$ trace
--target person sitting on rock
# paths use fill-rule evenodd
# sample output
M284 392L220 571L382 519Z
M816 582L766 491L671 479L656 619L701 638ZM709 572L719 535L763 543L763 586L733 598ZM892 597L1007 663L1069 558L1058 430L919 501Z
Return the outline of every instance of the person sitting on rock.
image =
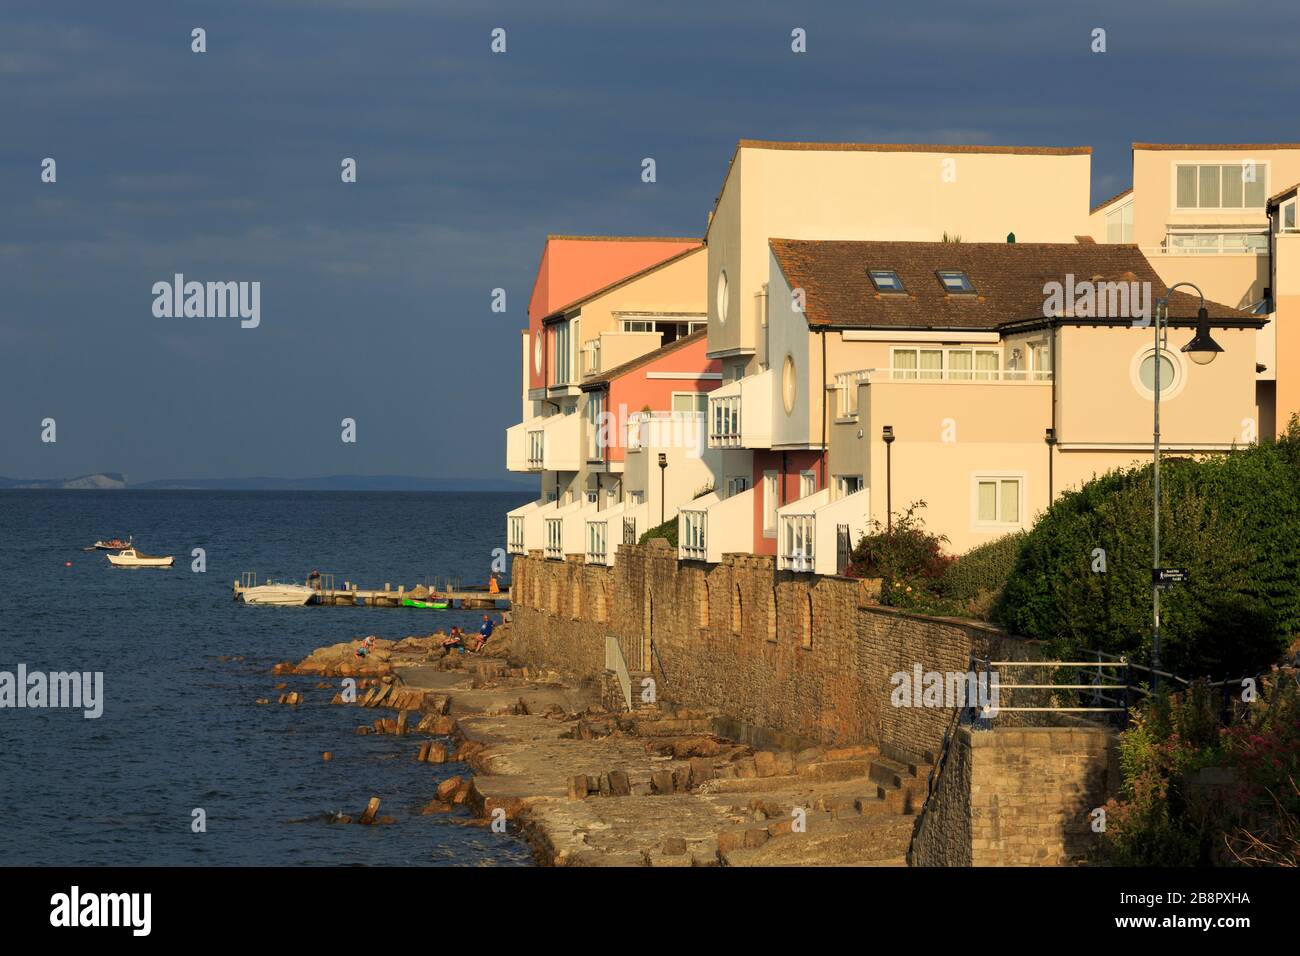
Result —
M463 653L465 647L463 634L460 627L453 626L449 635L442 641L443 653L444 657L453 650L458 650Z
M483 622L479 630L479 636L477 644L473 651L477 652L481 652L483 648L493 633L494 625L489 615L484 613L483 618Z

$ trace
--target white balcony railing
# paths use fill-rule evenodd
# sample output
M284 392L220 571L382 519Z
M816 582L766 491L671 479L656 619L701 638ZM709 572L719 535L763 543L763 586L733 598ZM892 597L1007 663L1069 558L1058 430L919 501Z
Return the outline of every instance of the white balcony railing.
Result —
M597 337L582 344L581 351L581 366L582 376L586 378L598 374L601 370L601 340Z
M810 572L814 570L815 541L814 536L816 520L812 513L779 516L778 553L780 569L796 572Z
M608 557L608 519L588 520L586 524L586 563L601 564L609 564Z
M708 512L704 510L692 510L684 509L680 512L679 527L679 557L689 560L707 560L707 528Z
M709 446L717 448L736 447L741 446L741 399L738 394L724 396L720 398L709 398Z
M526 464L529 469L538 470L542 469L544 462L545 438L543 429L534 429L527 432Z
M524 515L509 515L508 520L508 552L512 554L521 554L526 553Z
M682 560L699 560L718 563L724 553L751 553L754 545L754 492L752 488L723 499L714 491L681 507L678 516L678 557Z
M853 392L852 405L855 415L857 408L857 385L864 381L868 384L878 381L911 381L969 383L1050 381L1052 377L1051 369L1031 370L1001 368L997 369L956 369L950 368L936 369L894 368L878 369L872 368L836 375L836 389L841 388L841 378L847 388L849 381L855 378L854 387L847 390Z
M823 490L778 509L778 534L777 547L778 567L785 571L826 575L839 574L846 561L848 549L867 531L869 500L869 490L863 489L832 502L829 489Z
M544 523L544 556L548 559L563 560L564 556L563 537L563 518L545 518Z
M629 415L627 421L626 451L637 452L647 448L683 448L701 451L705 440L705 412L656 412L637 412Z
M858 386L869 379L869 370L862 370L840 373L835 376L835 386L837 394L837 417L841 419L855 418L858 413Z

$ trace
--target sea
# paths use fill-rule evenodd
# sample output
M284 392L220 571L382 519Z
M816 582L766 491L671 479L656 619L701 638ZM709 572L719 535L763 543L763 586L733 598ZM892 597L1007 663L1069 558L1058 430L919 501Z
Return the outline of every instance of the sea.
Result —
M316 689L317 678L273 677L274 662L300 659L318 647L372 634L384 638L424 635L457 624L475 629L482 612L360 607L258 607L232 600L232 583L248 570L273 580L303 582L312 569L370 588L456 578L465 584L486 583L497 548L504 546L506 512L529 499L528 493L101 491L0 491L0 672L103 672L103 712L96 720L70 709L0 708L0 865L531 866L530 850L518 836L468 824L469 813L420 816L442 779L469 771L465 764L416 764L417 738L354 733L365 720L354 708L328 704L335 690ZM113 569L102 551L84 551L97 540L129 536L147 554L176 556L173 568ZM376 795L395 825L363 826L328 822L339 811L356 817ZM298 708L277 704L282 679L306 697ZM205 569L196 571L195 549L202 549Z

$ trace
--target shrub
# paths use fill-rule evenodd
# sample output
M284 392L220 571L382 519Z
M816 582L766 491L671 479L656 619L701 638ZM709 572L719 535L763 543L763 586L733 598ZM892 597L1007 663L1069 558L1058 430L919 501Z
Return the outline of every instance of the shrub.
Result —
M1163 564L1189 568L1191 580L1162 593L1162 663L1176 674L1234 676L1255 671L1276 660L1300 625L1300 425L1294 419L1284 438L1201 461L1174 458L1162 463L1161 515ZM1059 655L1094 648L1147 660L1150 652L1151 628L1152 479L1150 466L1113 471L1058 499L1025 537L994 617L1014 632L1048 641ZM1104 559L1106 571L1093 570Z
M1229 862L1295 865L1300 854L1300 789L1300 697L1293 668L1262 677L1256 702L1235 707L1235 723L1225 728L1221 723L1222 692L1199 681L1181 692L1150 697L1134 712L1132 725L1120 736L1120 765L1123 777L1120 797L1107 803L1103 853L1113 864L1143 866L1173 865L1186 866ZM1208 767L1224 768L1233 784L1224 792L1196 784L1197 772Z
M895 515L890 529L873 519L868 533L863 536L851 553L846 575L852 577L882 579L881 602L888 605L946 612L935 604L935 584L945 573L952 559L941 552L947 536L929 533L916 512L926 506L923 500L911 504L903 513Z
M652 538L665 538L672 548L676 549L678 545L678 518L674 516L661 524L645 531L639 539L639 543L644 544Z
M1024 531L1003 536L976 547L957 557L938 581L938 591L942 596L959 601L969 601L989 593L1000 594L1009 579L1026 536Z

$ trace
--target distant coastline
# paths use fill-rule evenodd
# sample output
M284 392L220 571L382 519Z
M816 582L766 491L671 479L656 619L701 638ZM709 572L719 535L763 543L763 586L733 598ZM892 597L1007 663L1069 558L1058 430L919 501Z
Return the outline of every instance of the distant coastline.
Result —
M339 475L303 478L284 478L270 477L163 479L131 484L124 473L107 472L83 475L72 478L18 479L0 476L0 490L174 490L211 491L239 490L244 491L393 491L498 492L529 491L536 482L523 478L428 478L398 475Z

